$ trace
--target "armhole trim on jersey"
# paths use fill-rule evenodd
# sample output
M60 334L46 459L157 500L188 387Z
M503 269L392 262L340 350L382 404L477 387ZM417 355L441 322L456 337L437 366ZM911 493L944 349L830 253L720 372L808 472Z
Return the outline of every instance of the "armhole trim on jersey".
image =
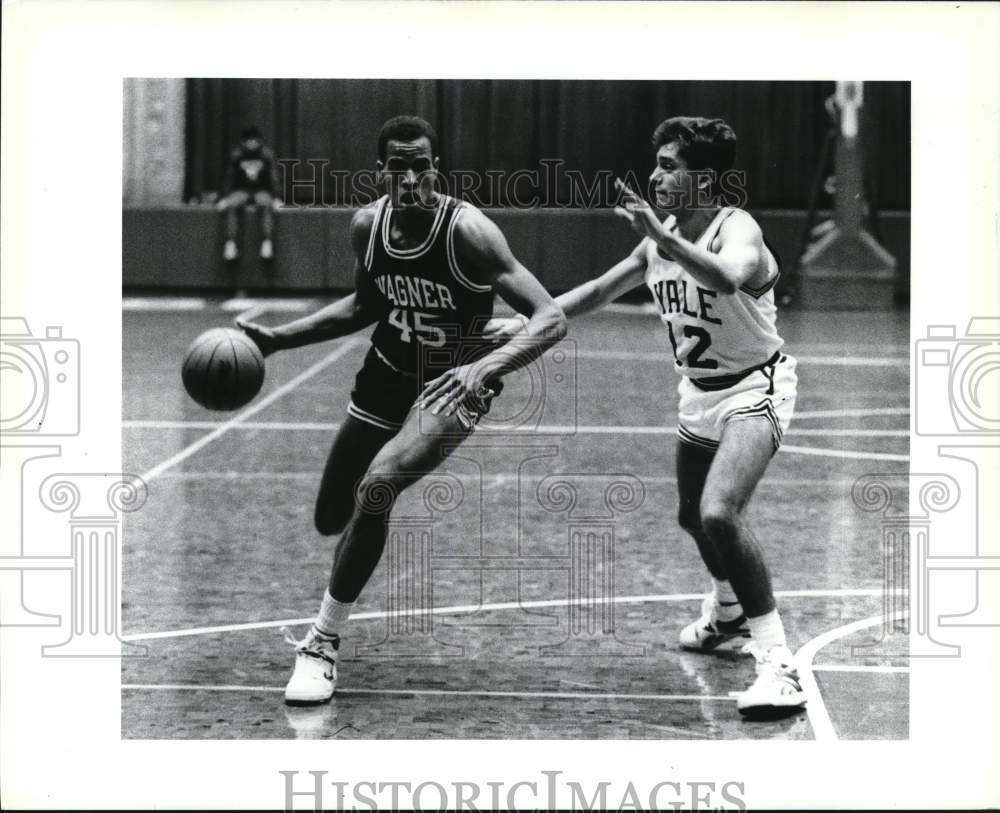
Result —
M782 272L781 259L775 249L771 246L766 237L762 236L762 241L764 246L771 255L774 260L776 270L774 276L762 286L755 288L748 285L741 286L740 290L754 298L759 299L769 291L773 289L780 277Z
M758 288L753 288L745 284L738 289L756 299L759 299L772 289L775 286L781 275L780 270L777 270L774 276L762 286Z
M763 285L755 289L747 284L740 287L739 290L758 300L774 287L778 280L781 274L779 261L765 239L764 243L769 252L775 257L776 273ZM717 238L724 222L730 216L737 210L737 207L728 207L728 210L724 216L719 219L716 232L709 241L707 250L717 253L711 250L711 246Z
M448 228L446 239L447 256L450 270L457 281L462 285L472 291L481 293L491 291L493 286L476 284L463 274L459 267L454 246L454 234L457 222L465 209L465 204L461 203L457 205Z
M448 200L446 196L442 197L433 222L425 241L412 249L402 250L392 248L390 243L389 224L391 213L391 208L388 203L388 197L385 198L387 202L384 208L386 213L383 218L381 231L383 248L389 256L400 259L415 259L427 253L434 244L440 231L448 205Z
M380 230L382 214L388 197L384 196L376 203L375 215L369 237L367 250L365 256L364 263L366 270L371 271L375 241Z
M713 221L713 223L709 225L708 230L712 229L714 224L714 233L710 236L705 245L706 250L714 254L719 252L713 251L712 246L715 241L718 237L724 222L737 210L736 207L722 207L719 213Z

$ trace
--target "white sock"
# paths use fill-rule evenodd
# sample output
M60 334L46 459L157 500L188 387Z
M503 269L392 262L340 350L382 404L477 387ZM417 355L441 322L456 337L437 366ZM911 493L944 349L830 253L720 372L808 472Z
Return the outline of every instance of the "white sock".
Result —
M753 641L765 652L775 647L783 647L788 648L782 622L776 608L765 615L747 619Z
M713 595L715 606L715 614L719 621L733 621L743 613L740 603L728 580L713 579Z
M314 624L318 632L329 637L341 634L354 606L354 602L348 603L342 603L333 598L327 588L325 592L320 610Z

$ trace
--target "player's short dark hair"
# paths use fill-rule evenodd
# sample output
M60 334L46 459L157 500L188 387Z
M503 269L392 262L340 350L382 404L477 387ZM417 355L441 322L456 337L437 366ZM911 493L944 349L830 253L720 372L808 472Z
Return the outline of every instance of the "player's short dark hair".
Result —
M732 169L735 163L737 139L735 132L724 120L695 117L673 117L662 121L654 131L652 138L654 149L673 142L679 143L678 153L684 160L689 170L712 170L714 174L713 188L716 188L722 174Z
M241 140L258 139L262 137L260 129L255 125L250 125L243 128L241 135Z
M402 115L391 118L383 124L378 137L378 154L381 161L385 161L387 144L391 140L403 141L407 142L416 140L422 137L427 137L430 143L432 156L436 157L438 153L438 138L436 132L430 123L420 117L408 115Z

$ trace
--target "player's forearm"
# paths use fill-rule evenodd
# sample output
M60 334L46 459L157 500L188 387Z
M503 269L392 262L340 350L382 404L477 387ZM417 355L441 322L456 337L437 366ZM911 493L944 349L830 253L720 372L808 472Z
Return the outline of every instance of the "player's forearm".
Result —
M555 299L567 318L573 318L599 309L611 301L607 291L601 287L599 280L591 280L566 292Z
M645 269L645 263L642 257L633 253L600 276L585 283L557 297L556 302L562 309L568 319L598 310L610 303L639 284Z
M365 312L356 299L356 295L352 294L307 316L274 328L274 335L279 349L289 349L330 340L354 333L375 321L374 317Z
M522 329L506 343L492 352L481 361L488 371L487 378L497 378L525 366L543 354L563 338L567 332L566 317L561 308L556 305L542 307L535 311Z
M725 261L717 255L673 233L665 233L657 242L659 249L665 254L678 262L700 283L706 287L724 294L733 294L744 281L745 269Z

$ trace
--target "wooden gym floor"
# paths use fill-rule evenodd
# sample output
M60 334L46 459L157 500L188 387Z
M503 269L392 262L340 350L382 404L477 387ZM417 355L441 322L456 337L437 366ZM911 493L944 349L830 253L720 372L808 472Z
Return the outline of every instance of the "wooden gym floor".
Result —
M678 630L696 616L709 581L692 542L677 526L674 467L676 388L665 331L645 307L623 306L572 323L570 337L535 370L512 375L492 417L520 427L514 433L482 428L437 473L404 494L394 515L396 537L359 602L341 650L340 685L331 704L318 708L288 709L281 696L294 656L279 627L303 634L323 592L334 542L315 533L311 515L320 472L367 344L365 335L280 354L268 360L264 391L241 413L208 413L189 400L180 385L180 359L193 336L250 308L265 324L285 321L320 303L293 301L125 300L124 325L124 469L149 481L149 500L125 522L123 595L125 638L135 646L122 667L122 734L137 739L392 738L906 739L910 679L905 662L878 655L883 611L881 534L878 518L855 508L851 486L862 474L906 472L910 415L907 313L781 312L778 325L800 367L796 419L750 506L750 519L768 555L785 625L810 692L808 711L778 722L744 722L732 696L752 678L752 659L739 655L702 656L679 651Z

